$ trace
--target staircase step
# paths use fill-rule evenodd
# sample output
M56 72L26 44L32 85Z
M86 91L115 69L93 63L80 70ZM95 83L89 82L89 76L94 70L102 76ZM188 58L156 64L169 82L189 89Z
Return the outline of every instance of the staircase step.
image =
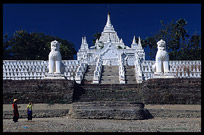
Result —
M103 76L102 75L101 80L105 79L109 79L110 81L110 79L114 80L118 80L119 78L119 76Z
M134 74L133 76L126 76L126 79L135 79L135 78Z
M134 81L127 81L126 85L127 84L137 84L136 80Z
M88 65L87 70L85 73L84 78L83 80L84 84L92 84L93 80L94 71L95 69L95 65Z
M84 79L89 80L93 80L93 76L85 76Z
M120 82L118 81L101 81L101 84L120 84Z
M136 84L135 70L135 67L133 66L125 66L125 72L126 70L125 74L126 80L126 84Z
M107 72L104 73L103 71L102 76L119 76L119 73L115 73Z
M101 81L100 83L103 84L120 84L119 81L119 67L117 66L108 66L104 65L102 70Z
M135 72L126 72L125 75L128 76L135 76Z

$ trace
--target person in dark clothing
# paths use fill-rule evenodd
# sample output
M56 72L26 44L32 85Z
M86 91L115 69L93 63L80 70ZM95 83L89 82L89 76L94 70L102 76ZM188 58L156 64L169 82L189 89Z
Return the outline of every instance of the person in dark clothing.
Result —
M28 120L32 120L32 102L30 100L29 103L27 106L27 108Z
M18 108L20 108L20 106L18 106L16 102L17 102L17 99L14 99L13 102L12 106L13 108L13 120L14 122L18 122L19 116Z

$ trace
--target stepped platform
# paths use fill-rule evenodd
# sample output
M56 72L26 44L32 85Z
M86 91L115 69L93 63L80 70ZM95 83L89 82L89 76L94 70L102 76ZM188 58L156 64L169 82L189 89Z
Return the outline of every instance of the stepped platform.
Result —
M126 102L114 101L116 102L106 101L98 101L94 102L77 102L73 103L72 108L69 113L69 115L71 118L82 119L118 119L123 120L121 119L128 120L141 120L149 118L152 118L152 116L147 109L144 109L144 104L142 103Z
M85 85L79 86L75 92L77 96L74 101L79 102L77 101L83 102L102 101L122 101L135 102L139 102L142 100L140 94L141 96L141 92L140 90L141 85L137 84L87 84ZM80 97L79 95L80 93Z

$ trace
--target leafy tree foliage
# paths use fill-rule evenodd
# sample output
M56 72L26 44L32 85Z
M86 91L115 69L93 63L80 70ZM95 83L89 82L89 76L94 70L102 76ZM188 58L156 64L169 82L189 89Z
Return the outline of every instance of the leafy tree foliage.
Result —
M148 46L150 49L150 55L151 59L155 59L156 54L157 50L157 44L155 43L161 39L165 40L167 44L167 50L169 53L170 60L200 60L201 58L201 36L196 34L194 34L191 36L188 34L186 29L185 28L186 24L187 26L187 21L184 19L180 19L175 22L173 19L169 24L164 24L164 21L161 21L162 29L160 29L158 33L151 37L147 37L144 41L143 39L143 44L144 46Z
M92 43L94 46L96 41L98 38L98 41L101 35L101 34L102 33L98 32L93 35L94 39L93 38Z
M60 42L61 43L60 50L62 57L62 59L67 59L65 60L73 59L73 55L77 54L76 53L76 50L74 49L74 45L66 40L61 39L57 37L49 36L42 33L34 33L36 32L29 33L24 30L20 30L15 32L14 35L9 38L7 34L3 36L3 59L18 60L48 60L48 56L51 49L50 50L50 45L51 41L56 40Z

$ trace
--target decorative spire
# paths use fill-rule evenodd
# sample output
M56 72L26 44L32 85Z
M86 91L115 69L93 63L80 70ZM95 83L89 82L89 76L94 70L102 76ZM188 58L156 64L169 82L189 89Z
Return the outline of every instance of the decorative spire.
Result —
M115 31L112 24L111 23L110 16L110 12L108 12L106 25L105 26L103 32L115 32Z
M80 50L88 50L88 44L86 40L86 39L85 35L83 38L82 36L82 41L81 45Z
M82 36L82 43L80 44L84 44L84 41Z
M133 39L132 44L136 44L136 40L134 35Z
M122 37L120 40L120 43L123 43Z
M113 26L111 25L110 16L110 12L108 11L107 21L106 26Z
M86 36L84 36L84 42L82 43L87 44Z
M142 47L141 42L141 40L139 36L138 38L138 46Z
M136 39L134 35L133 40L131 46L131 48L136 48L137 46Z
M144 49L142 47L141 40L139 36L138 38L138 45L136 49L136 53L138 54L140 60L143 60L141 61L145 60L145 56Z

